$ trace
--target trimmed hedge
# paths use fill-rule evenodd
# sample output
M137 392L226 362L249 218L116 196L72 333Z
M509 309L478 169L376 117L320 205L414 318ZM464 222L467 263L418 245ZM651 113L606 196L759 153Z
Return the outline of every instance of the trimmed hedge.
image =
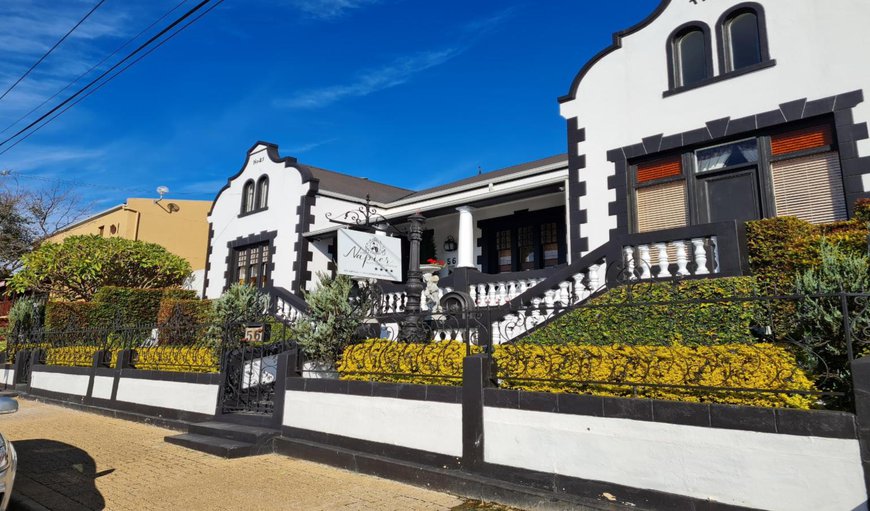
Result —
M799 391L815 391L813 384L799 367L795 356L783 347L767 344L728 344L712 346L635 346L572 344L553 346L520 344L496 346L494 351L501 387L528 391L650 398L679 401L721 403L766 407L811 408L814 398L799 394L728 391L715 392L702 387ZM461 385L462 361L466 354L466 345L458 340L423 344L409 344L377 339L346 347L338 366L341 379L371 381L450 385ZM668 385L673 387L652 387L625 383ZM585 381L593 383L579 384L571 381Z
M751 340L750 326L759 313L759 304L754 302L667 303L659 305L646 305L646 303L677 302L724 299L752 295L757 285L752 277L728 278L651 283L613 288L587 302L582 306L570 311L523 338L520 342L535 344L564 344L569 343L637 345L682 343L704 345L746 342Z
M89 329L101 322L102 315L101 304L90 302L48 302L46 305L45 320L45 329L51 331L77 331Z
M164 298L161 302L157 317L157 322L161 327L160 343L191 345L201 344L209 338L207 331L212 313L212 302L208 300Z
M46 365L60 366L91 367L93 364L93 356L101 348L93 346L70 346L66 347L55 347L46 349ZM117 351L113 351L111 362L113 368L117 360Z
M137 348L133 366L140 370L151 370L177 372L210 373L219 372L219 352L217 348L200 346L159 346L150 348Z
M160 289L147 289L123 288L107 286L99 289L96 293L92 302L49 302L46 306L45 329L52 330L87 329L111 324L136 325L151 324L157 322L161 313L161 304L165 301L175 302L182 301L198 301L194 291L174 288ZM196 306L184 306L188 309Z
M401 343L382 339L374 339L346 347L338 363L338 369L341 379L364 381L372 380L388 382L440 385L462 385L463 360L466 355L466 345L458 341L446 341L422 344ZM472 354L480 351L478 347L472 346Z

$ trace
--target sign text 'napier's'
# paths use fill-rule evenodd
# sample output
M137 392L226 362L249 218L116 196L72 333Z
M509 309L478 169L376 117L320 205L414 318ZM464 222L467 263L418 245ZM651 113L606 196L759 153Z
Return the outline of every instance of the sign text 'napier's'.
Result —
M351 276L396 281L401 281L402 277L401 239L345 229L338 230L338 273Z

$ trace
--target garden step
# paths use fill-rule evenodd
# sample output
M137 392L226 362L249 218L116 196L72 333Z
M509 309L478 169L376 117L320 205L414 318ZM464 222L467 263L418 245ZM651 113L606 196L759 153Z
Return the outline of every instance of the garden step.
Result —
M237 458L272 453L272 448L271 443L264 446L259 446L252 443L244 442L211 436L189 433L165 437L164 441L195 450L226 458Z
M199 423L190 424L188 428L189 433L222 438L242 442L259 445L266 444L281 433L275 429L215 421L208 421Z

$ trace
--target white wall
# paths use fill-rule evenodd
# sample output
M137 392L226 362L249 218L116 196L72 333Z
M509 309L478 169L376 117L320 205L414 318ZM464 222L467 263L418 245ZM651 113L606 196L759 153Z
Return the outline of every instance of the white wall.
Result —
M92 392L92 397L102 399L111 399L112 390L114 381L114 377L102 376L95 376Z
M90 376L86 374L69 374L37 371L33 371L31 375L30 387L49 391L82 396L86 396L89 382Z
M286 391L283 425L301 429L320 432L454 456L462 456L462 444L461 405L435 402L298 391Z
M586 127L586 141L580 144L579 154L586 154L587 168L580 171L580 180L587 183L587 195L581 199L581 207L588 210L589 221L580 235L589 237L589 251L608 241L609 229L616 226L616 219L608 214L608 202L614 199L614 192L607 189L607 177L614 174L614 166L606 158L606 151L638 143L645 137L660 134L669 135L704 127L707 121L728 117L735 119L776 109L782 103L803 98L813 100L861 89L870 94L870 66L864 65L870 50L870 39L866 35L867 21L870 17L870 3L865 0L760 0L765 9L771 59L777 60L777 66L664 98L662 93L668 89L666 42L673 29L689 21L704 21L714 31L717 18L741 0L709 0L695 4L683 0L674 2L645 29L624 38L622 47L603 58L585 76L574 100L562 104L561 113L567 119L577 117L580 129ZM855 123L870 121L870 106L865 101L855 109ZM719 75L715 32L712 37L715 75ZM870 141L859 142L860 156L870 155Z
M119 381L116 399L120 401L193 412L211 415L215 413L219 386L215 385L153 380L122 377Z
M0 369L0 383L10 386L14 384L14 371L11 367L7 368Z
M686 426L619 419L568 415L484 407L485 461L492 463L664 492L753 508L789 511L849 510L866 509L867 498L857 440L833 439Z
M302 183L302 176L296 168L272 161L268 155L266 145L258 145L248 156L243 172L230 182L230 187L220 194L209 217L214 233L211 243L212 252L209 258L210 266L206 296L211 299L220 296L225 285L226 260L228 253L227 243L238 238L258 234L264 231L278 231L274 241L276 252L272 259L276 266L271 276L276 286L290 289L295 279L292 267L297 258L293 247L298 238L296 227L300 221L297 211L303 197L307 192L309 185ZM257 181L262 174L269 177L268 210L240 217L243 185L250 179Z

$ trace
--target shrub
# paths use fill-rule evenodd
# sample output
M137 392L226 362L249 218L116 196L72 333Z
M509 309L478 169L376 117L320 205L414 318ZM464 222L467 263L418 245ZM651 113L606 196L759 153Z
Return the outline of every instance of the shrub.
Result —
M62 243L44 243L22 258L23 269L14 275L9 283L12 290L18 292L33 290L47 294L55 299L72 300L90 300L100 288L107 286L154 289L180 286L191 273L190 263L156 244L118 238L106 238L96 235L67 237Z
M328 364L335 364L345 347L353 341L356 333L370 308L369 297L353 302L350 296L353 285L352 279L344 275L339 275L334 278L322 273L318 273L319 286L315 291L305 293L305 299L309 308L305 318L296 322L292 327L292 336L309 359Z
M16 300L9 311L8 315L7 336L14 336L19 333L28 332L41 327L44 321L45 310L45 306L42 301L27 297L23 297Z
M261 323L266 322L269 303L269 297L253 286L241 284L234 284L228 288L222 296L212 302L213 309L211 335L225 343L239 343L244 336L244 324Z
M718 302L714 300L752 295L755 290L755 280L750 277L729 278L653 283L613 288L579 307L568 312L525 337L520 342L538 344L561 344L575 342L604 345L665 344L676 342L705 345L743 342L751 339L750 328L759 314L758 304L750 301ZM709 303L679 303L692 300L710 300Z
M176 372L213 373L219 372L219 351L216 347L194 346L160 346L148 348L139 348L135 350L133 365L138 370L152 370Z
M379 381L439 385L462 385L463 360L466 355L466 345L458 341L445 341L430 343L401 343L387 340L373 339L359 344L351 345L345 348L339 361L338 368L341 379L362 381L375 380ZM479 353L479 347L472 346L472 353Z
M45 349L46 353L46 365L84 367L91 367L93 364L93 355L101 349L96 346L66 346L64 347L52 347ZM114 364L117 359L117 350L112 354L112 365L114 368Z
M88 302L48 302L46 305L46 314L45 324L46 330L53 331L65 331L70 332L77 331L81 331L93 328L100 324L102 316L99 304Z
M98 322L106 324L133 325L150 324L155 322L161 301L165 291L161 289L141 289L106 286L99 289L93 297L93 302L99 304L98 311Z
M157 322L161 329L160 343L181 344L189 345L194 344L203 344L211 342L209 328L212 316L212 304L210 300L164 298L161 302L157 317Z
M814 399L798 394L754 393L734 391L713 392L699 387L804 391L814 391L813 384L798 366L794 355L782 347L770 344L699 346L597 346L578 344L556 346L506 345L497 347L494 354L499 368L498 376L502 381L501 387L530 391L559 392L662 399L679 401L723 403L771 407L810 408ZM671 385L676 387L633 386L626 383ZM533 379L548 379L571 380L590 383L539 381Z

